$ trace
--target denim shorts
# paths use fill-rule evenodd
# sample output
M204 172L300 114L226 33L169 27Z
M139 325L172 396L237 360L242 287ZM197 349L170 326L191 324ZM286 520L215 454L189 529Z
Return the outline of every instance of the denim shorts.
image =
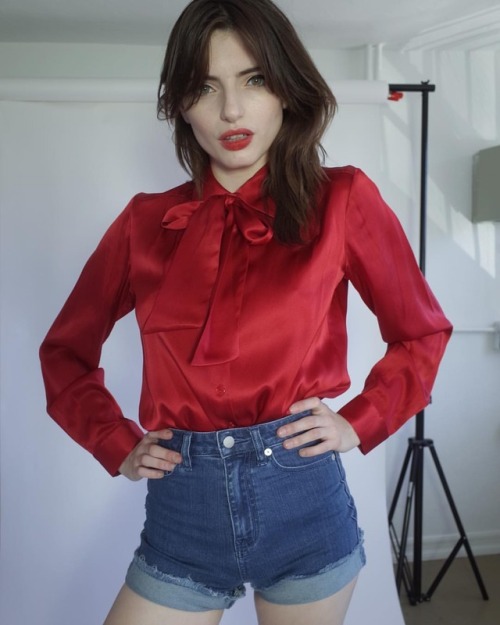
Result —
M126 577L127 586L143 597L158 604L185 611L201 611L229 608L246 593L244 584L249 583L265 600L279 604L307 603L325 598L337 592L357 576L365 561L362 533L358 526L355 506L347 486L339 454L330 452L307 458L300 457L297 449L286 450L276 432L280 426L305 416L307 412L255 426L204 433L174 430L174 438L161 444L181 453L183 461L161 479L149 480L146 502L146 519L140 543Z

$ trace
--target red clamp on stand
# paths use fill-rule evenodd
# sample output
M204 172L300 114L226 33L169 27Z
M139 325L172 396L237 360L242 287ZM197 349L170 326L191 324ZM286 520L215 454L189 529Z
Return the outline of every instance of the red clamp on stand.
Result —
M404 97L404 93L399 91L391 91L388 97L388 100L394 101L398 101L402 99Z

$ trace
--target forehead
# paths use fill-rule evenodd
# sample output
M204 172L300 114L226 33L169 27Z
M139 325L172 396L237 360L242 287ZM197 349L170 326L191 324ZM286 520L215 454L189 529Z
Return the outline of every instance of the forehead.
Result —
M257 62L252 52L250 52L237 32L230 30L217 30L212 33L210 39L208 53L208 70L210 75L217 76L237 74L242 71L257 67Z

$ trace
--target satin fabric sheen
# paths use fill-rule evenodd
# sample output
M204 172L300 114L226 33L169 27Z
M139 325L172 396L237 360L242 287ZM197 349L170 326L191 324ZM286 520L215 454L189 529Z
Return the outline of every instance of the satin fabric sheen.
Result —
M325 169L327 177L319 195L320 232L308 245L280 245L273 236L274 203L261 195L267 169L263 168L235 193L228 193L209 172L199 199L191 182L164 193L136 195L111 226L83 270L76 285L41 346L40 353L50 415L82 446L92 453L112 475L144 434L133 419L127 419L105 385L103 372L99 365L102 346L118 319L135 309L144 352L144 371L139 413L140 425L150 431L170 427L199 431L210 431L271 421L287 414L291 403L307 397L335 398L348 388L346 319L348 282L352 283L376 317L388 351L372 369L361 393L337 411L350 421L361 439L361 450L366 454L427 404L438 367L452 329L422 275L399 222L370 179L360 169L345 167Z

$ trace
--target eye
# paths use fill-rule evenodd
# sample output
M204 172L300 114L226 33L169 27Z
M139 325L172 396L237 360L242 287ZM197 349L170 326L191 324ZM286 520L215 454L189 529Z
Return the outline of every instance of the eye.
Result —
M266 83L265 78L262 74L256 74L258 75L254 75L249 78L247 84L250 86L254 86L258 87L265 86Z
M214 90L212 86L208 84L204 84L201 88L199 92L200 96L208 95L210 93L214 91Z

